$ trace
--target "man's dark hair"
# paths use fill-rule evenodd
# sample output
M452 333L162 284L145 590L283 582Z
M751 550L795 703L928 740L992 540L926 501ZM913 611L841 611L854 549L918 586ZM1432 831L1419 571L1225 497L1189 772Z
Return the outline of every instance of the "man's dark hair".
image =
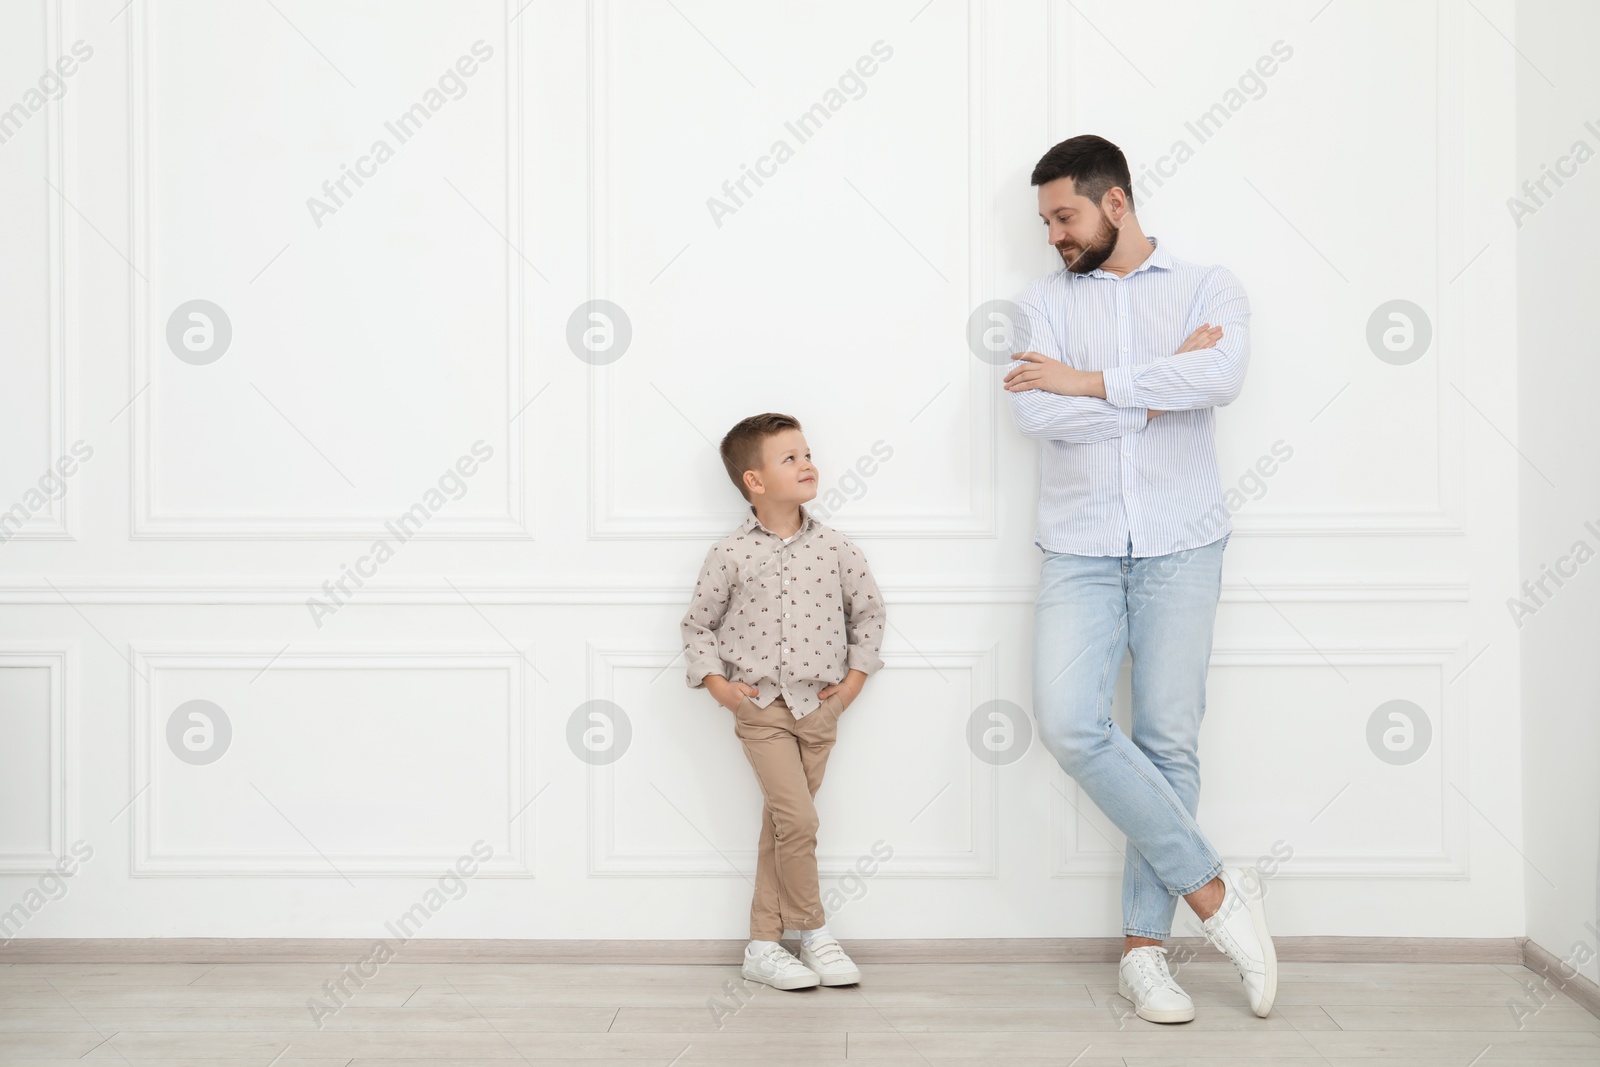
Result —
M728 474L746 500L750 501L750 494L743 480L743 472L761 467L764 442L768 437L788 429L801 429L800 421L788 415L770 412L745 418L735 425L722 439L719 451Z
M1114 186L1122 188L1126 196L1130 212L1135 209L1129 169L1123 153L1116 145L1099 136L1086 134L1077 136L1056 144L1041 157L1032 173L1031 184L1036 187L1064 177L1073 179L1075 193L1087 198L1099 208L1106 193Z

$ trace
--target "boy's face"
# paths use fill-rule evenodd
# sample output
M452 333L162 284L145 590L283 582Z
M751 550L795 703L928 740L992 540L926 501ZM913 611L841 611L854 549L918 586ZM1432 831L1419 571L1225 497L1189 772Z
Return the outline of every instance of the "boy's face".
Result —
M802 503L815 498L817 490L817 469L811 461L809 449L801 430L787 429L767 437L763 443L763 459L760 469L746 473L745 478L753 503L760 501L779 504Z

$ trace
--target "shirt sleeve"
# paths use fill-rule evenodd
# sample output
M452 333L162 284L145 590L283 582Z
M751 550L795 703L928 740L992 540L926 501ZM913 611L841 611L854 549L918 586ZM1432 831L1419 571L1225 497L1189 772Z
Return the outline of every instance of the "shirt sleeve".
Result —
M1009 399L1015 423L1024 436L1083 443L1110 439L1141 431L1148 421L1148 410L1128 405L1118 405L1098 397L1064 396L1040 388L1020 391L1004 390ZM1023 320L1013 326L1018 351L1033 351L1057 361L1065 361L1062 349L1045 309L1043 284L1033 283L1016 300ZM1027 361L1013 360L1005 371L1025 365Z
M1215 347L1180 354L1164 355L1143 364L1108 369L1103 372L1106 400L1121 409L1185 410L1231 404L1241 393L1248 363L1250 306L1243 287L1231 271L1219 266L1212 269L1202 284L1186 329L1190 333L1202 323L1223 327L1223 336Z
M709 674L728 674L720 656L717 632L725 616L731 595L727 574L726 553L714 546L708 552L696 583L690 605L681 622L681 630L687 667L687 685L692 688L703 688L703 678Z
M886 611L879 588L867 565L864 554L852 543L846 540L840 549L839 558L841 585L845 600L845 620L847 643L846 669L860 670L870 676L884 665L879 655L884 633Z

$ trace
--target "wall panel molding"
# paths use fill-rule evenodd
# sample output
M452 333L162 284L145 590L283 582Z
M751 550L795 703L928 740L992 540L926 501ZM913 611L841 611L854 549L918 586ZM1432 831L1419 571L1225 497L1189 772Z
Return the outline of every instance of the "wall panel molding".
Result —
M0 605L120 604L169 606L238 605L304 605L310 596L322 597L325 576L121 576L102 578L51 578L0 577ZM368 580L350 604L459 605L464 594L473 603L538 606L553 605L686 605L693 584L619 578L602 582L531 581L521 574L449 580L424 578ZM1460 577L1411 578L1401 575L1352 573L1337 581L1322 574L1297 574L1223 582L1221 598L1223 603L1250 604L1277 603L1466 604L1471 583ZM879 582L888 601L906 604L1034 604L1036 584L959 583L929 576Z
M1466 687L1450 683L1470 660L1466 645L1408 648L1321 645L1318 649L1290 649L1259 647L1221 648L1214 651L1211 667L1303 667L1313 671L1326 670L1329 664L1357 667L1419 667L1437 672L1437 717L1431 743L1441 751L1440 773L1429 789L1439 797L1440 849L1430 851L1353 853L1308 851L1295 837L1306 832L1310 821L1298 822L1278 836L1295 849L1292 858L1281 864L1273 878L1298 879L1353 878L1375 880L1400 879L1466 879L1469 875L1469 829L1463 792L1471 794L1467 780L1468 712ZM1068 778L1064 793L1051 790L1051 877L1122 877L1123 853L1109 851L1093 829L1080 836L1084 816L1072 810L1096 811L1092 800ZM1251 866L1270 849L1247 855L1224 855L1226 863ZM1206 756L1203 742L1201 750L1202 780L1206 773ZM1386 768L1404 774L1406 767ZM1364 725L1367 708L1356 726ZM1056 774L1058 787L1064 776Z
M407 647L390 642L379 645L322 646L311 652L244 644L196 643L133 646L131 661L131 774L136 800L132 808L132 876L317 877L396 877L441 875L471 846L474 836L465 831L459 848L449 852L346 853L322 850L309 843L306 851L274 854L226 849L187 854L162 850L159 841L162 783L157 746L163 744L167 709L153 707L156 677L163 672L236 671L250 674L251 682L269 669L317 669L346 672L449 669L505 672L507 693L504 780L508 803L506 835L513 848L483 864L477 877L529 877L534 875L531 822L526 813L528 710L524 690L524 657L504 649L452 648L435 645Z
M69 355L70 292L75 276L68 250L67 201L78 196L73 166L76 158L70 147L75 131L76 94L83 89L70 87L62 97L47 104L38 120L42 125L45 146L44 187L47 235L40 259L45 266L48 345L43 355L47 362L48 390L44 398L46 450L38 473L68 454L70 443L76 440L76 405L69 397L74 384ZM80 478L68 481L67 491L59 498L52 499L21 528L8 536L7 541L77 540L72 528L73 497L82 491ZM65 20L62 0L42 0L44 35L39 47L43 69L51 68L63 51ZM0 501L0 509L12 507L17 501ZM21 358L21 354L7 353L7 359ZM19 149L9 144L5 150L15 153Z
M1467 194L1466 139L1466 38L1461 5L1434 0L1436 19L1435 136L1439 154L1432 203L1436 222L1434 311L1437 317L1432 349L1435 366L1438 431L1438 506L1414 510L1340 510L1246 508L1233 518L1236 534L1250 538L1463 536L1467 445L1465 417L1452 394L1452 380L1465 377L1464 346L1470 342L1464 288L1454 284L1468 260L1462 235L1476 229ZM1078 132L1070 71L1076 64L1078 40L1096 35L1080 33L1081 13L1058 12L1056 3L1049 1L1047 74L1049 105L1047 123L1052 143Z
M706 848L628 852L616 846L617 800L616 784L619 762L588 768L589 874L602 876L752 878L757 867L754 847ZM892 863L885 863L874 878L946 878L995 877L998 873L998 775L995 768L974 758L968 760L970 805L963 816L973 847L965 852L918 851L896 845ZM968 676L963 707L975 707L991 694L995 679L995 649L883 651L884 670L909 671L924 670ZM683 653L598 646L590 642L588 699L614 699L614 676L619 669L669 670ZM860 856L860 850L830 850L818 847L818 872L826 878L847 873Z
M54 869L58 860L66 856L77 829L76 798L78 787L78 764L76 686L71 677L71 669L78 656L75 644L40 644L7 640L0 654L0 669L42 669L48 671L48 733L49 739L46 795L38 799L47 819L49 848L45 850L0 850L0 874L33 875Z
M616 428L628 421L618 415L613 368L600 366L589 369L589 538L597 540L717 539L739 519L722 514L684 512L664 514L625 513L616 506ZM850 517L851 536L938 538L993 538L998 530L998 420L994 403L994 367L970 358L966 382L972 479L967 491L967 510L943 514ZM965 73L968 104L967 284L964 296L969 308L991 298L996 288L996 230L988 218L993 198L992 153L987 150L990 100L989 72L1004 59L990 54L997 46L986 31L986 4L967 0L968 55ZM611 273L613 153L610 115L616 96L611 75L615 66L612 0L595 0L590 6L587 67L590 128L589 299L615 299Z
M159 430L159 389L152 388L154 332L162 326L151 305L152 246L150 203L155 183L151 168L152 152L150 22L144 4L133 4L128 11L128 129L131 218L130 261L139 265L132 279L130 396L138 397L131 405L131 538L161 540L369 540L382 534L390 512L355 518L341 516L241 517L216 514L159 512L155 501L154 436ZM410 540L524 540L532 538L526 491L527 424L518 417L524 409L524 323L530 303L525 283L526 237L524 198L527 183L524 154L524 53L521 23L511 20L520 4L504 0L507 65L505 84L507 170L504 179L507 233L505 263L507 348L505 354L508 515L489 518L456 518L446 511L429 518Z

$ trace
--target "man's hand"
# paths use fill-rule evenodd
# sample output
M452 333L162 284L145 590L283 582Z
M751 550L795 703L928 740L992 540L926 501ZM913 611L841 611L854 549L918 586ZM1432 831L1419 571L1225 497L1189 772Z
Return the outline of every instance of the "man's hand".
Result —
M1216 343L1223 336L1223 330L1221 326L1213 327L1208 323L1203 323L1201 327L1197 328L1180 347L1175 354L1179 354L1214 347Z
M1093 376L1093 372L1080 371L1062 362L1032 351L1019 354L1014 358L1027 362L1025 366L1015 367L1007 373L1003 381L1007 391L1020 391L1039 389L1065 396L1093 395L1088 391L1089 381Z
M829 697L837 694L841 697L842 705L841 710L848 707L859 694L868 676L864 671L853 669L847 673L846 678L841 682L824 688L818 692L819 698L825 700Z
M705 685L719 704L731 711L736 711L746 697L753 698L758 695L758 689L743 682L731 682L721 675L707 675L703 680Z
M1020 391L1039 389L1066 396L1104 396L1103 374L1097 371L1082 371L1037 352L1024 352L1015 357L1029 365L1014 368L1008 372L1003 381L1006 391ZM1213 347L1223 334L1223 329L1206 323L1192 332L1174 355ZM1166 413L1159 409L1147 409L1147 419Z
M1219 327L1213 327L1208 323L1204 323L1185 340L1175 354L1181 354L1187 352L1200 350L1214 346L1223 334L1223 329ZM1147 418L1152 419L1159 415L1167 413L1163 410L1149 409Z

